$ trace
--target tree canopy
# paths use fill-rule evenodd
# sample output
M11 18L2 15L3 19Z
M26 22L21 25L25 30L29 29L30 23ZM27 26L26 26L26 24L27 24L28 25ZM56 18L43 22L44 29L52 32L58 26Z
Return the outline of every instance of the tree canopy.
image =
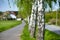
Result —
M48 3L49 7L53 8L52 7L52 2L58 3L57 2L57 0L46 0L44 1L46 6Z
M32 6L33 0L15 0L16 2L16 4L19 10L20 16L23 16L21 17L25 18L31 14Z
M32 7L32 3L36 0L15 0L17 6L19 10L20 16L24 18L25 18L31 14ZM44 0L44 7L47 8L47 3L51 9L52 7L52 2L58 3L57 2L57 0Z

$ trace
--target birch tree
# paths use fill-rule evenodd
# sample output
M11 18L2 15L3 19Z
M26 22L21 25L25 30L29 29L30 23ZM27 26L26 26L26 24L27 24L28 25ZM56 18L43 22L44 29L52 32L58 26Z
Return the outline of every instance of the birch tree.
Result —
M46 5L48 4L50 8L52 9L52 2L55 2L56 3L56 0L45 0L45 1L42 0L35 0L34 5L33 6L35 7L32 9L33 12L32 12L32 16L31 17L32 18L32 21L30 21L31 22L31 26L30 26L31 27L31 36L32 36L37 39L36 40L43 40L44 37L43 36L44 36L44 9L46 8L44 6L46 6L44 5L44 2L47 3ZM37 31L37 35L36 35L36 27L38 31ZM44 6L43 6L44 5ZM35 15L35 16L34 16ZM34 18L35 18L35 19Z
M51 4L52 4L52 1L54 1L56 3L56 0L17 0L17 5L21 13L21 10L22 10L22 14L21 15L22 15L22 18L24 15L23 14L27 15L28 16L28 13L29 15L32 15L30 16L29 20L31 20L29 21L29 30L30 30L30 34L32 37L36 38L36 40L43 40L44 37L43 37L44 35L43 34L44 34L44 9L46 8L44 7L45 5L44 4L45 1L50 6L50 8L53 6ZM36 31L36 27L38 31ZM29 14L29 11L30 11L30 14ZM29 9L31 7L31 9ZM24 11L25 13L23 13ZM32 9L32 12L31 12ZM29 6L31 6L29 7ZM21 8L22 8L22 9ZM20 10L21 9L21 10ZM37 33L37 34L36 33Z

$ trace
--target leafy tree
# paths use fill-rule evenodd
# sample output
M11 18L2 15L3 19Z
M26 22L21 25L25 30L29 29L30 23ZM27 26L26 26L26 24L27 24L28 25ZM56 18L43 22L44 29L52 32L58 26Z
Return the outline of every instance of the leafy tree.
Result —
M1 15L4 13L0 12L0 16Z
M18 8L19 8L19 13L22 18L26 18L27 17L31 14L32 4L33 0L15 0Z

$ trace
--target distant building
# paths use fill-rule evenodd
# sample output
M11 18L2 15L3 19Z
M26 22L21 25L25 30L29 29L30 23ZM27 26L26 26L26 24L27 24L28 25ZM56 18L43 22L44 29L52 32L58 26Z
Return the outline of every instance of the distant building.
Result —
M18 11L9 11L8 17L6 18L11 19L16 19L17 17ZM8 11L7 10L7 12L8 12Z
M12 19L16 19L18 14L18 11L7 11L2 13L4 14L0 16L3 16L1 17L3 20L7 20L10 19L8 20Z

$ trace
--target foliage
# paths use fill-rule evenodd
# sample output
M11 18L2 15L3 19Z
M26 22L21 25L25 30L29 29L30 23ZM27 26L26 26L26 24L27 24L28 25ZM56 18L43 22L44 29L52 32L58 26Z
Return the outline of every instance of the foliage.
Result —
M49 20L54 18L55 20L56 18L56 12L48 12L46 13L45 14L45 22L49 22Z
M0 21L2 18L3 13L0 11Z
M60 27L60 20L59 18L57 25L59 25Z
M53 12L49 12L45 13L45 23L54 24L55 26L56 22L56 11L51 11ZM58 22L57 20L59 26L60 24L60 12L57 12L58 17L57 18Z
M58 15L58 19L60 19L60 10L57 15Z
M31 13L32 6L33 0L15 0L17 6L19 10L19 13L22 18L24 18L28 17Z
M44 3L46 6L48 4L51 9L52 7L52 2L53 2L57 3L57 0L45 0ZM46 7L47 9L47 6Z
M0 15L2 15L3 14L0 10Z
M44 40L60 40L60 35L57 34L48 30L45 30Z
M0 32L4 31L13 27L21 23L21 21L17 21L13 20L14 21L10 20L12 21L0 21Z
M25 25L22 35L21 34L21 39L24 40L35 40L35 39L30 37L30 33L28 29L28 24Z
M48 22L51 22L47 24L56 24L56 19L52 19Z
M11 8L9 0L8 1L9 7Z

